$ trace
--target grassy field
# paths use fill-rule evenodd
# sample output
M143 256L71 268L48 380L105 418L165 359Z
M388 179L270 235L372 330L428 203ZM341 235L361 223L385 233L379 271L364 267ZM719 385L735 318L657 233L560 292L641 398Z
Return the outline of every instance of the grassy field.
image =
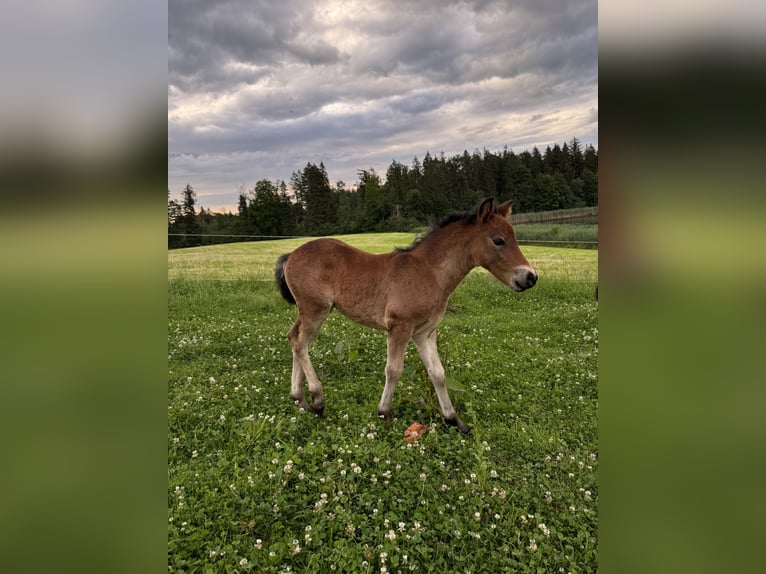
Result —
M598 235L598 224L572 224L560 223L547 224L541 223L539 224L514 224L516 236L520 243L531 242L538 242L552 246L597 249Z
M536 288L517 295L480 270L471 273L453 295L439 335L440 352L451 383L451 399L473 432L465 437L442 424L435 395L412 344L408 350L404 374L394 396L394 422L388 430L375 414L384 379L385 334L355 325L337 313L331 314L317 337L311 356L325 386L325 418L299 412L289 399L291 356L286 336L296 311L279 297L272 276L275 259L305 239L201 247L168 252L168 564L170 572L595 572L597 568L597 385L598 323L593 293L597 278L597 251L529 246L522 248L541 276ZM409 234L376 234L343 237L357 247L380 253L413 241ZM415 444L405 444L402 433L414 420L426 424L430 431Z

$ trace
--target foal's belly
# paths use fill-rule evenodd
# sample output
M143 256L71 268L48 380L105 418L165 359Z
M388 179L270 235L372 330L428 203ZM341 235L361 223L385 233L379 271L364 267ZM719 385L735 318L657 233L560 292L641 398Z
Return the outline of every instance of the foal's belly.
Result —
M335 300L335 308L348 318L357 323L373 329L385 330L384 317L383 309L379 310L374 308L362 308L358 305L354 305L352 301L342 301Z

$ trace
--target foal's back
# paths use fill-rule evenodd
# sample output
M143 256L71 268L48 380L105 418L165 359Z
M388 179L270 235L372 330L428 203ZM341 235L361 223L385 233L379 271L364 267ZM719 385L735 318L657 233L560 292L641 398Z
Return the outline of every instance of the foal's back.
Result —
M331 238L323 238L306 243L290 254L285 266L285 279L299 307L328 311L334 306L354 321L373 328L385 329L385 315L391 257L395 254L371 254Z

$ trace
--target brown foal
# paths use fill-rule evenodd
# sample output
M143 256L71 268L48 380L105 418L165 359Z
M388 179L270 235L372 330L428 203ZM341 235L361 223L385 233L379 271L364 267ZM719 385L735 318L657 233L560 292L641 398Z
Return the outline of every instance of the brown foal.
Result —
M278 286L283 297L298 308L298 318L288 333L293 355L291 396L299 408L322 415L324 407L323 390L309 357L309 350L315 335L333 307L357 323L387 332L387 358L385 370L385 387L378 406L378 414L390 422L392 395L402 373L406 346L413 339L437 395L443 419L466 434L471 429L458 418L447 391L444 370L437 351L437 328L442 319L450 295L472 268L479 266L484 267L504 284L519 292L536 285L537 275L521 252L508 218L511 208L510 201L499 205L491 198L482 201L474 210L449 216L411 247L384 254L369 254L330 237L314 240L279 258L275 272ZM311 406L305 399L303 386L304 374L312 400Z

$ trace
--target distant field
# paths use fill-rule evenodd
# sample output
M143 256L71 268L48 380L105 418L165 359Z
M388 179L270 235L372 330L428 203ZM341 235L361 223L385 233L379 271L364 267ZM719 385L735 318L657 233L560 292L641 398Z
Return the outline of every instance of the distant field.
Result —
M515 224L514 228L518 241L523 244L527 242L531 243L538 242L545 245L554 246L596 249L598 245L598 224L591 224L542 223L538 224Z
M200 247L168 251L168 564L170 572L390 572L595 572L597 568L598 487L597 388L598 324L593 292L597 279L597 250L526 246L521 247L541 277L536 288L516 294L483 271L473 271L454 293L439 332L439 345L456 409L474 431L466 437L442 424L434 392L412 346L408 350L404 374L394 396L393 428L387 429L375 414L384 379L385 336L332 313L317 336L311 355L325 387L325 418L299 412L289 399L291 355L285 335L295 318L295 309L281 299L272 280L275 260L307 240L293 239ZM368 251L383 252L412 243L412 233L350 235L341 239ZM401 434L414 420L426 424L430 431L414 445L406 446Z
M291 251L313 238L302 238L268 241L224 244L172 250L168 251L168 279L239 280L273 281L273 273L275 262L280 255ZM523 251L532 265L537 269L542 278L579 280L595 284L597 272L597 252L588 253L575 249L568 251L546 246L524 245ZM336 237L358 248L375 253L391 252L395 247L403 247L411 244L416 235L409 233L350 234Z

